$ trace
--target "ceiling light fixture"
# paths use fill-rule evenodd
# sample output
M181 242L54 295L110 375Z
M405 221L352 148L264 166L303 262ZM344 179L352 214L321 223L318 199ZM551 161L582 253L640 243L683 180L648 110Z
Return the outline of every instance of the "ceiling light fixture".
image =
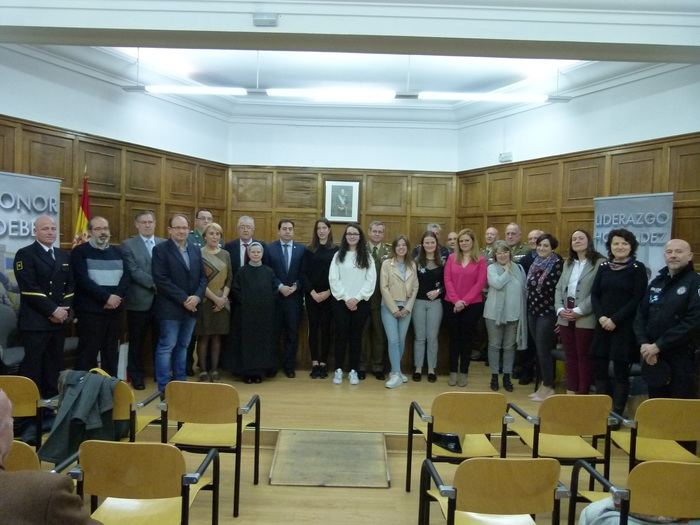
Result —
M145 85L145 92L157 94L170 94L193 95L215 95L244 96L248 94L246 88L236 87L214 86L206 86L202 85L198 86L188 85Z
M484 93L476 92L440 92L424 91L418 93L418 100L451 101L463 101L486 102L509 103L543 103L547 101L548 97L543 94L521 93L511 93L489 92Z
M302 98L322 102L346 102L367 103L388 102L395 99L397 93L393 90L387 89L340 88L271 88L266 90L267 95L271 97Z

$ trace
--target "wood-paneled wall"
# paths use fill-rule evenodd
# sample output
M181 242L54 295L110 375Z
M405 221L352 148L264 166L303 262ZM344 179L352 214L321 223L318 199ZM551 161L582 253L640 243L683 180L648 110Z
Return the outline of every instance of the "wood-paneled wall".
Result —
M196 207L208 207L225 229L227 240L236 237L235 224L241 214L255 217L257 239L275 240L278 220L291 217L296 223L295 239L305 243L310 240L314 221L323 214L326 180L360 181L360 222L365 226L374 219L385 222L387 242L399 234L407 234L415 243L429 222L441 223L444 237L449 230L470 227L479 233L492 224L502 232L508 222L520 222L524 233L537 227L555 234L566 247L565 237L577 227L593 229L593 197L634 193L674 191L673 236L686 238L700 254L700 133L455 173L309 168L229 166L17 119L0 116L0 170L61 179L61 245L70 248L83 174L89 175L92 212L108 218L115 243L134 234L133 217L137 211L148 209L156 211L159 235L165 235L167 218L178 211L192 217ZM303 367L311 360L305 338L301 336L299 357ZM333 224L334 238L339 240L343 224ZM409 350L403 359L407 368L412 359ZM447 352L441 352L440 363L444 366ZM700 269L700 257L696 257L696 267Z
M456 225L481 231L492 225L498 228L502 237L505 226L510 222L518 222L522 227L524 237L531 230L537 228L550 232L559 238L562 245L559 251L566 250L568 236L578 227L593 231L594 210L593 197L659 192L674 192L674 205L673 236L688 240L696 253L700 253L700 134L693 134L518 163L490 167L457 173ZM695 260L696 268L700 270L700 255Z

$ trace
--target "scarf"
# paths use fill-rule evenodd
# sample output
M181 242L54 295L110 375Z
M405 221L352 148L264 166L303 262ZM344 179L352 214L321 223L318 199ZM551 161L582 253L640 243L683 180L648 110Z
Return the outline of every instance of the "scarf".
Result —
M559 257L554 253L546 258L543 258L538 255L535 259L530 268L528 275L533 277L537 281L536 290L540 292L545 281L557 262Z

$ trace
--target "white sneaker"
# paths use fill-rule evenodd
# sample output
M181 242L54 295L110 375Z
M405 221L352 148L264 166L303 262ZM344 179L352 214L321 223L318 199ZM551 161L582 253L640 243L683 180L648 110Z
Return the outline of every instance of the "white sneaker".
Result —
M338 368L335 372L334 374L333 381L332 379L333 384L341 384L342 382L343 377L343 373L342 369Z
M356 371L353 369L348 373L349 382L351 385L355 385L359 384L359 379Z
M403 380L402 379L401 374L396 373L392 373L391 375L390 373L390 378L385 383L385 387L391 389L395 388L402 385L403 384Z
M401 378L403 384L408 382L408 379L403 373L399 374Z

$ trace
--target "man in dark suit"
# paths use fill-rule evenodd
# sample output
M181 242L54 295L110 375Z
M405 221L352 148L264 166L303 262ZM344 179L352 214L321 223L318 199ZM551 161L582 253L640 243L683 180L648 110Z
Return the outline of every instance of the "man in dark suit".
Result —
M230 241L223 246L228 251L230 256L232 269L232 278L234 278L239 269L248 263L247 248L251 242L259 242L265 250L266 247L264 242L254 239L255 223L252 217L244 215L238 219L237 227L239 238ZM237 318L236 307L236 302L231 291L230 301L231 309L231 330L227 338L226 346L228 351L223 354L224 366L229 369L237 376L240 372L240 360L239 343L241 331Z
M49 398L58 394L57 385L59 372L62 366L65 331L65 325L68 321L73 299L74 283L68 254L53 245L57 237L57 227L53 218L43 214L37 218L34 225L36 239L34 243L17 251L14 261L14 272L20 291L19 329L22 333L26 355L20 367L20 373L32 379L38 385L42 398Z
M303 293L301 283L302 267L304 259L305 245L293 241L294 231L294 222L289 219L281 219L278 224L279 239L269 244L266 251L267 257L266 264L272 268L275 274L275 283L279 292L277 304L278 326L279 333L285 333L284 344L283 367L287 378L295 378L296 355L298 346L298 332L301 316Z
M152 274L156 289L154 311L159 322L160 334L156 352L156 368L155 373L159 391L164 392L166 384L173 379L186 381L186 352L195 326L197 309L205 292L207 283L200 249L187 241L189 229L188 220L184 215L176 214L171 218L168 230L170 239L154 247L152 254Z
M0 514L2 523L19 523L27 525L44 525L48 523L59 523L63 525L100 525L98 521L91 519L84 508L82 499L73 493L74 484L67 476L43 471L27 471L5 472L4 463L12 445L13 432L12 405L4 391L0 390Z
M131 279L126 298L127 321L129 336L128 376L135 390L144 390L143 344L150 327L152 346L152 356L155 349L155 343L158 339L158 328L153 309L155 286L151 271L151 261L153 248L165 240L154 235L156 225L154 212L149 210L138 213L134 220L138 235L123 241L121 245L122 254Z

